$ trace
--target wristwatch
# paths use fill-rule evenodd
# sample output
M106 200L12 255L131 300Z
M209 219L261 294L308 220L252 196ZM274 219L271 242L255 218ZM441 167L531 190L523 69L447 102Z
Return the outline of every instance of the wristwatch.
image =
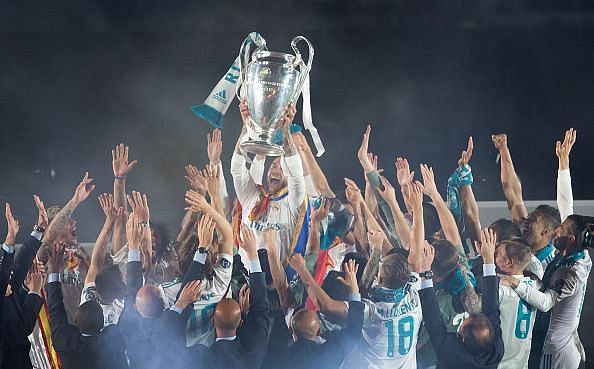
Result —
M37 225L36 224L33 228L33 229L35 232L44 233L46 229Z
M424 279L432 279L434 275L433 271L429 270L430 271L427 271L419 273L419 276Z
M198 251L200 254L204 254L207 253L207 249L204 247L200 247L199 246Z
M142 227L146 228L150 228L150 226L149 222L142 221L138 223L138 226L142 228Z

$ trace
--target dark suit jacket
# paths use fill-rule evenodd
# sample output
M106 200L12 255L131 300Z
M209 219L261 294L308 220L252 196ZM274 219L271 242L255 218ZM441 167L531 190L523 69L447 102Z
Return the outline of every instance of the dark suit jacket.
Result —
M496 369L504 354L504 347L502 338L498 293L498 280L496 276L485 276L483 280L482 311L492 323L494 335L491 350L484 353L476 354L469 352L459 339L455 333L448 333L445 324L441 318L434 287L420 290L420 296L424 323L431 339L432 344L437 356L437 368L443 369L448 368L456 369L489 368Z
M0 368L32 368L29 356L30 344L28 337L34 329L37 317L41 308L43 301L37 294L29 294L23 287L23 282L41 242L30 235L16 254L8 254L1 248L2 262L0 276ZM9 282L13 293L7 297L3 295Z
M96 335L92 336L82 336L77 326L69 324L64 306L61 288L61 283L57 282L47 283L46 288L52 340L55 348L65 369L79 368L83 369L128 368L125 352L124 341L118 327L114 325L109 325Z
M133 261L127 263L127 288L124 311L119 319L118 325L124 337L131 368L180 368L182 353L185 349L185 327L187 319L176 312L169 310L164 311L158 318L143 318L134 308L136 294L143 284L141 262Z
M268 320L269 306L265 281L265 276L263 272L250 273L251 291L250 301L251 303L250 309L236 339L232 341L222 340L216 342L209 348L202 345L197 345L191 348L194 357L198 357L200 364L193 367L215 369L243 369L260 368L264 356L266 352L269 327L269 318Z
M342 330L336 335L331 337L324 343L320 345L311 340L301 339L288 348L269 353L266 357L263 363L263 368L312 369L320 368L327 369L339 368L346 356L351 352L362 337L362 332L364 316L364 305L360 302L350 302L346 328Z

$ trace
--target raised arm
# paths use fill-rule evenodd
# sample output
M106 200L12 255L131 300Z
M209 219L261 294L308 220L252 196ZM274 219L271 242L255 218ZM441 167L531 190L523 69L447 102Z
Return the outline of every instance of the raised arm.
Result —
M99 196L98 199L106 218L103 226L98 236L93 248L89 268L85 280L85 285L91 282L95 282L95 278L103 266L106 255L108 251L108 243L110 234L118 218L123 218L123 208L115 209L113 196L104 193Z
M299 254L294 254L290 260L290 265L299 275L299 276L306 287L308 295L312 300L316 302L321 312L325 313L344 320L348 317L348 306L342 301L333 300L326 293L316 282L307 269L304 258Z
M423 212L423 186L418 182L413 183L411 182L408 187L406 198L406 202L409 206L412 212L413 218L412 226L410 236L410 246L409 250L408 263L412 266L413 270L419 272L420 267L423 259L423 251L425 246L425 242Z
M146 233L150 234L150 230L146 227L140 226L141 218L137 213L132 212L127 219L126 228L127 241L129 249L128 254L125 306L126 310L130 310L134 307L137 292L142 288L143 284L142 274L141 249Z
M227 189L222 163L220 159L223 147L222 138L222 133L220 129L216 129L207 135L207 151L210 162L210 164L214 165L217 169L219 181L218 180L219 187L218 192L222 206L225 215L230 215L231 211L231 205Z
M359 202L360 197L358 189L346 187L345 194L348 202L351 206L353 211L354 218L353 225L353 233L355 240L355 244L358 252L364 255L369 255L369 242L367 238L367 232L365 224L365 218Z
M258 191L256 185L246 166L246 160L241 150L240 146L244 141L248 140L248 135L247 124L249 124L249 108L244 99L239 106L243 124L241 132L235 147L231 162L231 167L230 169L236 194L240 202L243 203L248 199L258 195Z
M513 221L518 223L523 219L527 217L528 213L523 201L522 188L519 178L516 173L509 149L507 143L507 134L498 134L496 135L492 135L492 140L495 146L499 150L501 165L501 181L504 193Z
M367 237L371 246L371 253L364 270L361 278L360 285L361 290L365 292L369 291L372 286L374 279L378 276L380 260L382 255L382 251L383 235L377 231L371 230L367 233Z
M153 252L152 247L152 233L150 227L150 211L146 194L142 194L138 192L133 191L131 196L127 195L127 199L137 220L137 226L144 229L142 233L142 238L140 243L140 247L142 264L144 268L144 275L146 279L150 274L152 266L152 256Z
M569 158L571 150L576 140L577 131L571 128L566 131L563 143L559 141L556 142L556 154L559 161L559 165L557 181L557 204L561 218L562 223L568 216L573 214L573 199L570 170L570 160Z
M288 189L289 189L288 198L290 208L296 210L300 208L306 195L305 182L302 163L292 136L290 132L290 125L296 113L296 109L294 104L290 104L285 111L281 126L282 134L282 144L284 151L284 155L281 159L281 165L283 172L287 177Z
M321 223L328 215L331 203L328 199L323 198L318 208L312 208L310 219L310 228L306 248L306 253L314 253L317 257L320 251L320 237Z
M231 226L224 217L211 206L208 203L204 197L194 191L191 190L186 192L185 199L186 202L189 206L185 209L195 212L201 212L207 214L212 218L221 237L218 252L221 254L233 255L233 231Z
M441 226L447 240L456 246L461 246L462 243L456 223L454 218L437 189L433 172L433 169L422 163L420 167L423 179L424 193L430 197L436 209ZM461 254L464 254L463 249Z
M220 178L222 175L222 173L218 171L219 167L209 163L203 173L207 180L207 186L211 201L211 206L218 212L223 216L225 216L225 213L221 195L220 192Z
M404 248L408 250L410 243L410 235L411 231L408 223L397 201L394 187L391 184L383 175L380 179L384 189L378 188L377 189L378 194L385 200L389 207L394 220L395 230Z
M5 210L5 215L7 222L7 234L4 243L0 252L1 257L0 262L0 291L3 291L0 295L0 308L2 307L5 296L5 292L9 283L13 266L15 250L15 240L20 228L19 221L14 218L11 212L11 208L9 203L6 203Z
M114 177L113 193L114 201L114 206L116 209L123 208L124 214L128 211L126 199L126 177L138 162L136 159L128 163L129 147L121 143L112 150L112 166ZM113 228L112 255L115 255L124 245L126 241L126 228L125 230L126 221L126 217L120 217L115 220Z
M462 183L459 189L460 198L463 216L465 221L467 232L472 244L476 241L480 240L481 228L478 205L474 195L471 183ZM457 175L463 171L471 171L469 164L473 151L473 138L469 136L467 147L467 149L463 151L458 162L458 168L456 171Z
M71 218L74 211L84 200L86 200L95 187L92 183L93 179L89 178L87 172L83 178L83 179L77 187L73 196L70 200L56 215L46 230L43 245L53 245L54 242L63 231Z
M294 295L290 289L285 272L281 264L276 242L276 231L271 228L263 230L263 243L267 251L267 255L274 286L278 293L281 305L284 311L296 304Z
M314 186L318 193L330 197L335 197L335 193L333 192L323 171L317 162L316 158L309 145L305 137L302 133L298 132L299 133L292 134L305 169L306 168Z

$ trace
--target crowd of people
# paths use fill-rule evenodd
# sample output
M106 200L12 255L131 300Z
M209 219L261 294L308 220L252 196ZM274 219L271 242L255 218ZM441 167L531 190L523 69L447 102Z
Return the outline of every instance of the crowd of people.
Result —
M165 228L154 221L148 195L126 190L126 180L138 162L129 159L129 148L122 143L112 150L114 191L97 196L106 218L90 255L77 243L75 209L93 194L95 185L87 172L66 205L46 209L43 200L33 196L39 214L30 233L16 237L25 226L13 217L10 204L6 204L7 233L0 257L0 355L0 368L257 368L270 369L293 368L560 368L575 369L584 364L585 354L577 333L591 262L588 249L594 245L594 218L574 214L569 161L577 133L570 128L554 148L560 164L557 176L557 208L545 204L528 213L505 133L491 136L500 157L501 182L511 219L500 219L483 229L472 187L472 136L447 182L446 199L439 193L432 167L421 163L416 178L406 158L397 158L395 185L383 174L369 148L371 125L366 128L357 156L363 171L364 187L345 177L344 185L329 184L304 135L291 129L296 107L290 105L283 116L279 142L285 154L267 163L265 157L249 155L241 149L251 130L247 104L240 103L243 126L229 166L236 199L228 195L221 155L223 148L220 129L207 134L207 151L210 162L202 170L193 165L185 166L189 188L185 194L186 209L178 234L171 241ZM15 241L23 241L16 251Z

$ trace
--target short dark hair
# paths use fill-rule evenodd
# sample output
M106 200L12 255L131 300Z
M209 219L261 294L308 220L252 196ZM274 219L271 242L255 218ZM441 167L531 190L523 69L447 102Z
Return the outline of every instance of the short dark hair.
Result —
M509 240L515 237L521 237L521 233L520 229L518 225L512 221L504 218L500 218L494 222L489 226L489 229L492 229L495 233L497 237L498 242Z
M380 267L380 275L382 279L382 286L389 289L397 289L403 287L408 281L410 277L410 267L406 259L400 254L395 253L385 257Z
M170 250L170 237L169 232L165 225L161 223L155 222L151 222L151 231L159 233L159 238L160 242L155 245L155 254L156 258L160 258Z
M512 259L514 263L524 268L530 263L532 257L532 253L529 244L523 239L519 237L515 237L510 240L506 240L500 243L502 245L499 247L505 247L505 251L508 258Z
M102 269L97 275L95 279L95 286L101 298L102 303L107 304L111 304L113 300L122 298L125 293L125 284L123 281L122 274L118 266L119 265L112 265Z
M367 259L361 254L357 252L348 252L344 257L342 264L348 263L349 260L355 260L356 265L359 265L357 273L357 280L360 281L362 277L365 268L367 264Z
M560 226L561 222L560 214L559 210L549 205L544 204L539 206L535 209L535 213L537 211L543 215L543 220L546 226L551 230L555 230Z
M474 313L469 316L468 321L464 324L464 328L461 333L464 346L472 353L477 354L487 352L491 350L491 346L493 339L493 328L491 323L485 314L480 313Z
M436 276L442 277L444 278L454 271L458 267L460 256L457 249L450 241L444 240L436 240L431 243L435 251L435 256L431 267Z
M330 297L335 300L347 301L349 296L349 291L345 284L341 282L338 278L340 277L344 278L346 273L333 270L331 270L324 279L321 287L328 295Z
M569 232L576 237L576 242L578 243L577 248L582 249L589 247L593 247L594 241L592 235L588 231L589 236L583 237L582 232L584 232L588 226L594 224L594 217L593 217L574 214L567 217L571 222L569 228Z
M441 229L441 224L438 216L437 211L433 205L427 202L423 202L423 217L425 233L425 239L433 239L435 233Z
M79 329L81 333L86 334L96 334L103 328L104 324L104 319L103 312L102 308L99 303L94 300L88 300L82 304L76 309L75 314L75 322Z

